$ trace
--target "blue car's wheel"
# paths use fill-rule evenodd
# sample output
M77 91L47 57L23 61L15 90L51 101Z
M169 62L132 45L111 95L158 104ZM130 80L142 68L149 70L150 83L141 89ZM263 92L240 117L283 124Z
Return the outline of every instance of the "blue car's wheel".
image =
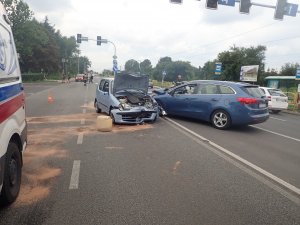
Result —
M218 129L226 129L230 127L231 123L231 119L229 115L226 111L222 110L217 110L212 114L211 118L211 122L214 127Z

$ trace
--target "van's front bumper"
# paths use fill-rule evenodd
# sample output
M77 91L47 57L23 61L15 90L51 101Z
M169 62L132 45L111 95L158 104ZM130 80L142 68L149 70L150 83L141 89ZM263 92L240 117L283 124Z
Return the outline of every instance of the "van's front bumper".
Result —
M110 112L112 113L114 117L115 123L122 124L139 124L145 122L153 122L157 119L158 115L158 108L150 109L145 108L147 107L138 107L128 110L124 110L114 109Z

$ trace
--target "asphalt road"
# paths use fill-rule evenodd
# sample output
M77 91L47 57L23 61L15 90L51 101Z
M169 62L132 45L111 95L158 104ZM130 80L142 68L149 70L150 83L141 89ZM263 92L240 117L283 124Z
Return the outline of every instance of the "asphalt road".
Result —
M49 85L25 85L26 92L31 94L26 98L29 129L29 143L24 159L22 190L16 203L9 207L1 209L0 216L1 224L108 224L250 224L300 224L300 203L299 196L253 168L223 153L217 148L195 136L200 135L297 188L300 188L299 149L299 120L297 116L285 114L273 115L267 122L256 127L238 128L227 131L220 131L212 128L209 124L177 118L164 119L160 118L156 123L136 126L115 126L113 132L102 133L95 130L95 121L97 116L93 108L95 85L90 83L86 88L82 83L59 84ZM48 103L49 95L53 101ZM179 127L175 122L186 128Z

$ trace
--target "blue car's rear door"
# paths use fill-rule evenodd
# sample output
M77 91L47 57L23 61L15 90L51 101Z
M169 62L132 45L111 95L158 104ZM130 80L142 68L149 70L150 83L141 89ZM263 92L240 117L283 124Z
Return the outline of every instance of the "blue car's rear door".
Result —
M222 104L221 100L222 96L219 92L217 85L213 84L198 84L197 88L195 88L195 91L193 95L191 95L188 101L189 102L189 106L190 116L194 118L210 121L210 116L214 109L218 107Z

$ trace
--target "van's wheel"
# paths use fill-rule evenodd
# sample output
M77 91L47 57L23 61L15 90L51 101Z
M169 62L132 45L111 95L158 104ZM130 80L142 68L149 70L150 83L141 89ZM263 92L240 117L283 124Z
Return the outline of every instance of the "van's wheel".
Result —
M96 113L101 113L101 110L98 106L97 100L95 98L94 104L94 108L95 106Z
M109 116L111 117L113 125L114 123L115 125L115 119L113 113L111 112L112 108L109 110Z
M212 114L211 118L211 122L214 127L218 129L226 129L230 127L231 123L231 119L229 115L226 111L222 110L217 110Z
M7 205L13 202L14 202L18 195L20 190L21 180L21 169L22 165L21 160L21 155L17 145L15 143L11 142L10 142L8 146L6 156L5 154L6 159L5 160L4 171L3 186L1 192L0 201L2 205Z

